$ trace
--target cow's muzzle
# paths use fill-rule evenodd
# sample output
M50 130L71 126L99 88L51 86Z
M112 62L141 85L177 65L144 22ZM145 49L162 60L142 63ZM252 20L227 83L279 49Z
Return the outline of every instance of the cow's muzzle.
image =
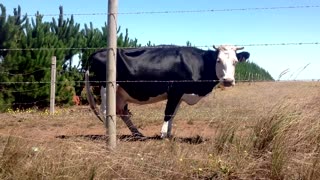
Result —
M235 85L235 80L233 79L223 79L221 82L221 84L225 87L230 87Z

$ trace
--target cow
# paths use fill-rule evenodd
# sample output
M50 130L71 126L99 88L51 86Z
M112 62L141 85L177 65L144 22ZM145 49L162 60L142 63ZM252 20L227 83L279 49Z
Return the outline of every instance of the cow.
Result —
M249 58L250 54L247 52L236 53L244 48L231 45L222 45L218 47L213 46L214 50L204 50L194 47L165 46L145 47L126 49L118 48L116 54L116 73L117 88L116 93L116 112L128 127L134 137L144 137L132 122L128 106L128 103L145 104L158 102L163 100L167 100L164 114L164 121L160 132L162 138L168 138L172 136L172 121L182 101L190 105L194 105L202 98L209 94L218 83L225 87L230 87L235 85L235 66L239 60L242 62ZM89 103L95 114L102 120L102 119L95 107L95 103L92 95L90 91L90 82L95 84L100 87L101 101L101 113L105 118L106 104L106 72L107 50L103 49L94 53L89 57L90 67L85 74L85 82ZM89 74L91 79L89 80Z

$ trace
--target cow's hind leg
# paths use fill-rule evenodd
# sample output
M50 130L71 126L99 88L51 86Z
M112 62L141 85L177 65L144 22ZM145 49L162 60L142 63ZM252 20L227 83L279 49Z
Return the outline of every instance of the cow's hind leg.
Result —
M140 133L131 120L131 115L129 111L128 106L118 94L117 95L116 112L124 122L127 126L131 132L133 136L138 137L144 137L142 133ZM105 122L106 112L106 88L102 87L100 92L101 96L101 104L100 111L102 115L103 113L104 120Z
M180 105L181 101L181 99L182 95L174 95L168 94L168 100L166 105L164 121L161 131L161 138L167 138L171 137L172 126L172 122L177 111Z
M129 112L128 105L126 104L123 109L121 113L119 113L119 115L124 122L127 126L131 132L134 137L144 137L142 133L141 134L131 120L131 113Z

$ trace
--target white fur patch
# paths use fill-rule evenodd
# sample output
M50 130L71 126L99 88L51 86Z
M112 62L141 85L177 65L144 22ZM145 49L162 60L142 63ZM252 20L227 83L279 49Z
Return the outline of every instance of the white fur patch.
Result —
M165 121L163 124L163 125L161 129L161 138L167 138L171 136L172 124L172 117L169 121Z
M161 131L161 138L167 138L171 136L172 134L172 123L173 119L175 116L178 110L181 103L181 100L177 105L175 110L173 114L170 118L170 120L166 122L167 121L164 121Z

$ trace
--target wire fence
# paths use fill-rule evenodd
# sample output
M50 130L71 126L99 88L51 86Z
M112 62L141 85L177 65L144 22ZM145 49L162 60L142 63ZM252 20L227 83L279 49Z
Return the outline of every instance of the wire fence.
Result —
M144 11L124 12L119 12L115 14L122 15L133 15L162 14L176 14L197 13L210 13L225 12L246 11L260 11L281 10L286 10L303 9L320 8L320 5L301 5L297 6L285 6L265 7L259 7L239 8L234 8L214 9L209 9L189 10L176 10L156 11ZM35 17L39 16L48 17L65 16L69 16L73 15L74 16L105 16L109 15L109 13L103 12L95 13L97 12L93 12L91 13L73 13L53 14L43 14L27 15L27 17ZM12 16L16 16L14 15L9 15ZM1 17L6 17L4 16L0 16Z
M50 68L43 67L45 68L40 68L35 70L31 72L19 73L13 73L9 72L9 69L5 69L4 71L0 71L0 74L5 74L11 76L19 76L17 75L21 76L24 76L33 74L40 71L50 70Z
M0 85L3 84L44 84L46 85L37 88L21 90L11 90L1 89L1 91L9 93L18 93L21 95L25 94L23 93L28 93L41 90L49 89L50 88L49 84L52 82L0 82ZM274 82L282 83L289 82L311 82L320 83L320 79L316 79L294 80L285 80L277 81L260 79L248 79L246 80L236 80L236 86L240 84L254 85L257 83L265 82L263 83ZM218 80L201 80L197 81L187 80L178 80L174 81L170 80L172 81L117 81L117 83L169 83L167 84L176 83L217 83L220 81ZM15 102L7 104L3 102L0 106L5 107L9 107L18 105L22 106L27 105L36 105L37 103L44 102L49 102L50 98L49 97L44 99L28 102ZM107 84L107 81L89 81L91 83ZM85 81L72 81L75 83L80 83L85 84ZM61 81L61 82L57 81L56 84L62 84L65 83ZM93 88L99 88L99 86L94 85ZM96 98L100 98L100 95L95 95Z
M39 47L41 48L4 48L0 49L0 51L43 51L62 50L92 50L109 49L106 47L75 47L69 48L71 47L58 48L54 47L50 48L43 48ZM265 43L245 44L235 44L235 46L252 47L256 47L275 46L293 46L312 45L320 45L320 42L283 42L279 43ZM160 45L158 46L141 46L141 47L146 48L160 48L158 47L165 48L169 48L172 46L168 45L164 45L166 46ZM190 47L203 48L212 48L213 45L195 45ZM140 48L140 47L117 47L120 49L131 49ZM185 45L177 45L171 44L174 46L183 47L188 47Z
M123 167L122 162L126 162L126 166L129 166L133 168L126 168L126 171L136 172L141 175L145 175L151 177L150 171L152 172L177 175L184 178L195 178L190 174L185 174L173 168L168 168L171 164L166 164L164 168L160 163L158 165L152 162L159 162L159 155L153 154L138 154L131 150L124 153L113 152L112 157L119 161L119 166ZM226 11L246 11L269 10L291 9L306 8L319 8L320 6L290 6L286 7L252 8L230 9L202 10L184 11L169 11L147 12L137 12L117 13L126 15L133 14L139 15L144 14L195 13L228 12ZM101 144L96 143L93 150L91 147L90 150L80 149L76 149L77 146L74 143L84 144L83 141L61 141L59 142L68 145L66 146L75 147L73 150L76 154L81 154L91 155L89 157L94 154L105 160L111 160L109 153ZM197 113L192 114L186 113L179 115L186 119L197 119L206 120L207 124L201 129L200 134L202 136L203 130L210 127L214 116L217 112L205 110L201 110L193 109ZM39 140L39 138L43 138L54 137L53 132L46 132L52 130L52 127L46 129L47 128L39 127L46 130L35 137L30 137L23 135L6 133L0 132L0 137L16 138L25 140L31 142L37 142L43 147L43 140ZM48 87L51 82L49 81L40 81L36 82L30 81L15 81L13 82L0 82L0 85L19 85L40 84L45 86L37 88L21 90L12 90L0 89L2 91L6 91L12 93L29 93L33 91ZM218 80L199 80L197 81L189 80L153 81L147 80L142 80L138 81L116 81L119 83L205 83L209 83L218 82ZM313 45L319 45L319 42L303 42L295 43L290 42L286 43L278 43L246 44L240 44L236 46L254 46L258 47L273 46L290 46ZM191 156L181 157L177 157L176 161L180 161L191 160L189 168L195 171L201 171L191 165L198 161L208 164L208 158L200 158L196 156L192 156L191 148L189 147L182 151ZM30 48L24 49L20 48L12 49L0 49L0 51L27 51L58 50L66 50L70 49L75 50L88 50L101 49L106 47L86 48L88 47L80 47L78 48ZM236 79L238 78L237 82L249 84L259 82L266 82L266 80L259 78L259 74L247 74L245 79L242 79L236 75ZM3 74L11 76L27 76L42 71L48 70L51 68L40 68L31 72L17 73L13 73L6 69L0 72L0 75ZM35 105L40 102L50 102L50 97L43 99L30 102L25 102L21 103L17 102L8 104L1 104L0 106L9 108L13 105ZM162 120L166 116L163 114L144 111L143 118L148 119L158 119ZM233 109L234 106L220 109L226 110L220 114L235 112L240 119L241 114L240 109L244 112L249 109L242 109L239 107ZM93 113L88 113L88 111L81 112L77 111L76 114L71 114L75 117L85 116L87 118L95 117ZM20 115L19 112L11 112L18 120L25 119L27 112L23 111ZM112 167L107 164L103 164L113 171L119 178L124 179L121 174L112 169L118 165L114 162ZM64 112L57 110L55 115L63 116L67 118L71 117L69 112ZM107 15L107 13L85 13L72 15L81 15L85 16L90 15ZM162 161L169 162L174 160L169 156L164 158L160 158ZM56 148L51 149L45 146L43 150L48 150L49 153L57 151ZM91 83L112 83L109 81L88 81ZM179 155L179 149L171 144L170 148L175 149L174 152ZM211 45L205 45L203 46L195 46L201 48L211 48ZM63 167L64 163L60 158L57 163L61 163L59 166ZM308 81L320 82L320 79L309 79ZM75 83L85 83L85 81L69 81ZM47 14L46 16L57 16L57 14ZM144 148L139 147L139 152L143 152ZM56 84L60 84L65 83L62 81L57 81ZM74 163L78 162L72 159L68 159L68 162L75 161ZM199 131L199 129L194 128L190 131ZM245 115L245 118L250 119L249 115ZM40 114L43 116L50 116L47 114ZM133 116L140 116L137 114L133 113ZM65 148L58 148L62 151ZM143 166L143 170L138 169ZM72 14L63 14L67 16ZM60 125L51 125L55 127ZM96 151L98 146L100 150ZM73 136L76 133L72 132ZM269 110L262 110L266 112ZM88 128L90 124L85 127Z
M316 8L320 8L320 5L300 5L296 6L280 6L270 7L236 8L214 9L186 10L179 10L157 11L152 11L120 12L116 14L123 15L136 15L159 14L175 14L198 13L213 13L224 12L247 11L260 11L283 10L306 9ZM40 47L38 48L4 48L0 49L0 52L13 51L40 51L63 50L90 50L109 49L106 47L51 47ZM1 89L1 91L6 91L12 93L28 93L37 90L45 88L52 82L48 81L12 81L10 82L0 82L0 85L24 85L37 84L46 85L41 87L37 88L22 90L11 90ZM269 43L258 43L236 44L236 46L251 47L281 46L296 46L313 45L317 46L320 45L320 42L315 41L313 42L291 42ZM220 80L175 80L165 81L143 80L137 81L117 81L117 83L204 83L217 82ZM236 75L237 82L242 83L251 83L256 82L267 81L256 74L245 74L242 78L238 75ZM97 13L88 13L50 14L46 14L26 15L29 16L67 16L71 15L78 16L105 16L110 14L104 12L102 13ZM33 72L13 73L6 69L4 71L0 71L0 75L3 74L11 76L24 76L31 75L37 72L42 71L48 70L51 68L42 68L34 70ZM35 104L42 101L47 101L50 99L46 99L42 100L28 103L13 103L16 104ZM192 47L203 48L212 48L212 45L200 45ZM109 81L88 81L91 83L114 83ZM73 81L69 81L75 83L80 83L84 84L86 81ZM136 48L138 47L120 47L118 48L129 49ZM306 81L320 81L320 79L310 79ZM63 81L56 81L55 85L56 84L63 84ZM154 48L158 46L149 46L143 48ZM171 47L169 46L162 46L162 48ZM184 47L184 45L176 45L179 46Z

